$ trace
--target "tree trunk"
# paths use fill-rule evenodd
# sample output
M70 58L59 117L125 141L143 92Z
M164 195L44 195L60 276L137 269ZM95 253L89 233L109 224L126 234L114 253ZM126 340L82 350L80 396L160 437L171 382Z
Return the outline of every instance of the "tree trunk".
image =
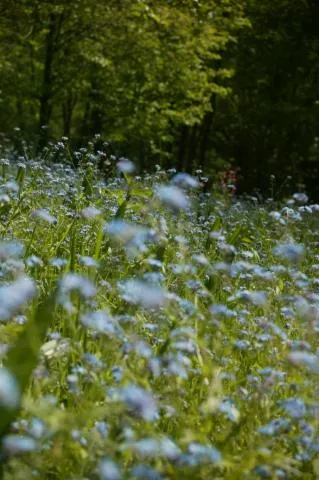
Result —
M40 99L39 122L39 139L38 150L40 151L47 143L49 137L49 133L48 129L52 112L52 102L53 80L53 63L55 51L55 36L56 32L57 18L55 14L50 14L49 29L46 37L44 66L42 82L42 89Z
M185 166L185 170L189 173L193 173L191 172L196 168L197 160L197 140L198 126L196 123L190 130L188 141L187 152L187 161Z
M70 137L72 122L73 111L76 104L76 96L73 95L71 91L69 91L66 99L65 100L62 104L63 126L63 134L64 136L69 138Z
M188 135L188 131L187 126L183 125L182 125L180 133L180 137L178 151L177 166L177 170L179 171L183 171L184 169L185 162L186 148L187 139Z

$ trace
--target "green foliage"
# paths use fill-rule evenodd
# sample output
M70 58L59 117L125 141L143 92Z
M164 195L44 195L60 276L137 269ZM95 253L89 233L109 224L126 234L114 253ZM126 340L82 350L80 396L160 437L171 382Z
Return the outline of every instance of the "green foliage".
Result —
M243 10L243 2L215 1L201 2L189 1L129 1L94 2L89 0L46 2L35 0L28 2L20 1L13 4L6 2L0 25L1 47L4 61L1 65L1 100L5 121L0 127L6 133L17 127L23 128L24 134L40 136L40 146L44 146L49 137L62 135L71 136L76 142L99 132L146 166L158 156L169 158L180 127L198 125L212 108L211 95L226 97L231 90L223 84L233 73L232 67L225 65L221 68L221 61L229 45L235 41L237 32L246 25ZM12 82L13 71L18 73ZM51 127L43 129L42 124Z
M3 365L13 374L23 396L16 409L5 408L4 403L10 391L0 368L0 429L3 453L1 474L5 480L19 480L32 478L129 479L142 469L142 478L216 478L228 480L246 478L314 478L318 469L318 418L317 384L319 369L317 346L318 325L317 272L318 205L308 205L305 194L294 195L289 206L279 204L259 205L250 200L236 202L221 194L205 195L199 190L189 190L181 183L199 187L197 179L183 175L172 178L165 170L141 177L121 173L104 183L97 179L98 154L91 154L90 188L83 182L89 150L78 152L79 168L74 170L65 164L40 161L27 162L21 191L13 179L20 179L14 156L0 183L0 192L9 191L5 209L1 209L2 229L0 264L2 277L0 287L1 308L0 339ZM38 296L22 307L20 290L12 290L14 280L24 274L37 283ZM23 251L17 239L27 247Z
M71 146L83 144L97 133L112 144L113 152L127 156L139 164L142 171L155 165L193 172L200 167L213 175L230 163L241 167L240 189L251 192L260 188L265 196L273 192L270 175L276 175L276 190L282 193L288 176L292 176L296 189L298 183L305 183L315 196L319 194L315 180L318 160L318 65L319 49L318 35L319 9L316 0L269 1L243 0L109 0L46 1L34 0L2 0L0 8L0 102L1 107L0 132L11 140L20 155L25 155L22 138L36 143L37 154L52 140L69 137Z
M32 374L38 363L40 349L43 344L48 328L52 326L52 322L54 311L54 295L51 299L40 300L36 310L29 320L23 331L19 334L17 339L15 339L14 344L4 362L4 366L16 379L19 391L24 394L30 382ZM0 418L0 441L3 440L4 435L8 434L10 425L17 417L20 412L21 404L14 409L8 409L5 411L2 407Z

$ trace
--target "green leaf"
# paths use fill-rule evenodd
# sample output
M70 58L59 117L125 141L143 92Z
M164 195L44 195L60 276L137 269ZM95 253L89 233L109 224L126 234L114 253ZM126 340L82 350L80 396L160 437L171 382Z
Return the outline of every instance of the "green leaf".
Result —
M23 331L19 336L15 344L10 350L3 366L15 377L22 396L28 386L34 369L37 365L38 361L39 352L45 338L46 332L53 319L55 300L55 294L43 301L41 300L33 317L29 319ZM2 409L0 416L0 439L8 432L10 425L19 414L21 407L21 403L16 409Z

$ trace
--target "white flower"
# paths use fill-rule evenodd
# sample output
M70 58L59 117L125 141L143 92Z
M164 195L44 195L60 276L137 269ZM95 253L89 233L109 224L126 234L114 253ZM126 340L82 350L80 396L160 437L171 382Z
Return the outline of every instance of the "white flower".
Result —
M70 344L68 339L53 339L43 344L40 350L43 355L47 358L51 358L63 356L63 355L67 354L70 348Z

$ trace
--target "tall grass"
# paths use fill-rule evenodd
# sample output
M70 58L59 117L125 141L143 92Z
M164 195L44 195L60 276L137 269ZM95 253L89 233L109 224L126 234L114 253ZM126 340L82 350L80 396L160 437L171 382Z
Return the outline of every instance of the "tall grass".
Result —
M55 150L44 158L17 163L13 154L1 160L0 210L1 220L0 269L0 329L2 365L0 372L0 420L2 479L91 479L114 480L123 478L170 479L314 478L319 474L318 399L319 356L318 351L319 312L318 209L299 193L282 205L230 198L225 195L202 193L199 179L160 170L137 177L130 162L122 159L113 178L103 179L97 169L101 155L85 149L77 152L78 168L49 161ZM60 144L60 161L69 159Z

